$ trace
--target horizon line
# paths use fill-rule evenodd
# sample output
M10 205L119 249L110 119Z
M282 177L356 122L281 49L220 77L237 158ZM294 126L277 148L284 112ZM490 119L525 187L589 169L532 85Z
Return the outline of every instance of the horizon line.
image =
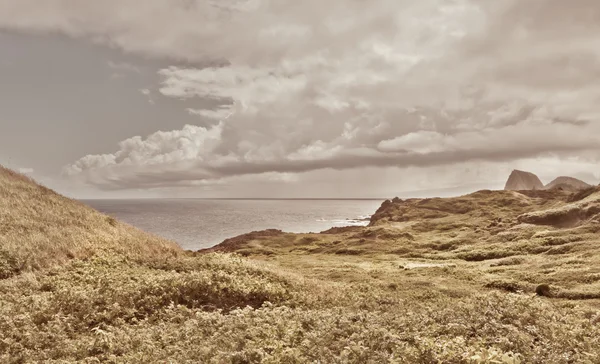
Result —
M254 200L319 200L330 201L339 200L339 201L348 200L381 201L391 199L391 198L338 198L333 197L329 198L325 197L325 198L312 197L308 198L295 198L291 197L287 198L285 197L279 198L257 197L187 197L127 197L125 198L77 198L76 200L84 201L87 200L185 200Z
M455 186L441 189L415 190L411 191L404 191L392 197L308 197L304 198L298 197L120 197L98 198L73 198L80 201L91 200L168 200L182 200L186 199L191 200L275 200L325 200L333 201L337 200L341 201L345 200L366 201L378 201L391 200L397 197L402 199L419 198L439 198L456 197L484 190L500 191L504 188L478 188L471 190L467 190L459 192L455 195L450 196L436 195L425 196L426 194L454 191L463 188L463 186ZM425 194L425 195L416 196L420 194ZM408 195L415 195L413 196L406 196Z

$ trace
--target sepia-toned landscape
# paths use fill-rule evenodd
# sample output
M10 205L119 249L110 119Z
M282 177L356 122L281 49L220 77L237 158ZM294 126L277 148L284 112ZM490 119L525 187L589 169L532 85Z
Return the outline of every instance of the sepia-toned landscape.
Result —
M546 190L500 191L483 190L459 197L385 201L366 227L335 228L321 233L291 234L275 230L248 233L201 252L182 251L176 244L145 233L54 192L13 171L1 169L0 178L0 361L10 363L41 362L83 362L144 363L148 362L211 363L597 363L600 356L600 262L598 235L600 228L600 189L594 187L573 191L560 187Z
M579 0L0 0L0 364L137 363L206 364L600 364L600 0Z

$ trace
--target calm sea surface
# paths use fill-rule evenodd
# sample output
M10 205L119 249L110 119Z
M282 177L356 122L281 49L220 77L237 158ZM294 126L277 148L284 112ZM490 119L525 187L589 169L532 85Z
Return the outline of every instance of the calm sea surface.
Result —
M382 200L215 200L193 199L139 199L137 200L84 200L83 202L100 211L139 228L177 242L185 249L195 250L212 246L228 238L252 231L273 228L291 232L319 232L335 226L364 225L368 222L361 220L373 214L381 204Z

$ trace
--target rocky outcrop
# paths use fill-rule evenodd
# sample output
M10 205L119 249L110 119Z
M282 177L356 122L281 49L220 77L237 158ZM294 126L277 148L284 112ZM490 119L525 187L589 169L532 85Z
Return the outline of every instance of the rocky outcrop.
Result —
M226 239L221 243L210 248L202 249L198 250L197 253L220 252L232 252L240 249L247 246L252 241L281 236L287 234L282 231L277 229L266 229L268 230L255 231L230 238Z
M536 175L532 173L518 170L513 170L508 179L505 186L504 190L537 190L544 189L544 185Z
M546 185L544 188L547 189L559 188L568 191L576 191L586 189L592 186L587 183L572 177L562 176L558 177Z

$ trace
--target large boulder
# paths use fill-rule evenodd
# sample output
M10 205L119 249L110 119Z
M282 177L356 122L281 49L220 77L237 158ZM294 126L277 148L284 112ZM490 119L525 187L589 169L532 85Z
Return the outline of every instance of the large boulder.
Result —
M517 170L513 170L508 179L505 186L504 190L539 190L544 189L544 185L536 175L532 173L524 171Z

